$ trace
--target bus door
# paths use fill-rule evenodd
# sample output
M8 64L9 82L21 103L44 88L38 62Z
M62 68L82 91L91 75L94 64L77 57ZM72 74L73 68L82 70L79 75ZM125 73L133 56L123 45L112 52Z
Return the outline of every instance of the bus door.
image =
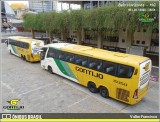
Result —
M46 69L46 60L45 60L48 49L47 47L43 47L40 55L41 61L41 66Z

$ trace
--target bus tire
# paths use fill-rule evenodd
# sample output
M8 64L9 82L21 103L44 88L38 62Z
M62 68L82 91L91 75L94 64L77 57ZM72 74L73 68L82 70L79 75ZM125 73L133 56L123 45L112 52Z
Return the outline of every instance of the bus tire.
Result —
M53 71L51 66L48 66L48 70L50 74L53 74Z
M10 49L10 54L12 54L11 50Z
M23 55L21 53L21 58L23 61Z
M26 57L24 56L23 55L23 60L26 61Z
M98 91L97 87L96 89L96 84L92 82L88 82L88 87L89 91L93 93L97 93Z
M107 88L102 86L98 89L100 90L100 95L105 98L109 98L109 93Z

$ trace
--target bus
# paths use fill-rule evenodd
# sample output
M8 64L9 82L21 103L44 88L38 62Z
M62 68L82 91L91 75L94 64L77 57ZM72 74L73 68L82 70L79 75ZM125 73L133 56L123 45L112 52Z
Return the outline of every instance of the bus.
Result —
M149 58L135 55L127 54L116 52L114 52L92 47L73 44L63 43L56 43L54 44L49 44L44 46L41 51L41 67L47 70L51 73L57 74L82 85L88 87L89 91L93 93L99 92L102 97L107 98L112 98L128 104L135 104L139 102L147 93L149 84L151 69L152 62Z
M40 48L44 46L44 42L40 40L33 39L29 37L15 36L11 36L13 37L8 37L7 44L8 49L10 53L22 58L23 60L31 62L35 62L40 61L40 51L39 53Z

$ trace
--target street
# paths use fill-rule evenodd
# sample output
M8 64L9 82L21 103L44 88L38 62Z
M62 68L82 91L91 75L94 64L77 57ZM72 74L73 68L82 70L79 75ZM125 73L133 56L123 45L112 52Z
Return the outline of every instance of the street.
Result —
M159 112L159 82L150 81L149 91L146 97L141 101L137 104L133 105L129 105L118 101L111 98L107 99L101 97L100 94L93 94L85 87L73 82L55 74L51 74L45 70L41 68L40 63L34 63L26 62L15 56L10 54L5 44L1 42L2 65L1 63L2 75L2 106L6 106L10 104L6 101L13 99L20 99L19 105L24 106L24 109L18 110L10 110L2 109L2 112L22 113L81 113L155 113Z

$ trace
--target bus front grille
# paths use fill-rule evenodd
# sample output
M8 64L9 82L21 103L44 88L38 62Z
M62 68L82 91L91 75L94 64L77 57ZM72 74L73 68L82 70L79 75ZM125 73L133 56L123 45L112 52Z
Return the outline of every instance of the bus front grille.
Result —
M116 94L116 98L124 101L129 102L129 96L130 92L126 90L119 88L117 88Z

